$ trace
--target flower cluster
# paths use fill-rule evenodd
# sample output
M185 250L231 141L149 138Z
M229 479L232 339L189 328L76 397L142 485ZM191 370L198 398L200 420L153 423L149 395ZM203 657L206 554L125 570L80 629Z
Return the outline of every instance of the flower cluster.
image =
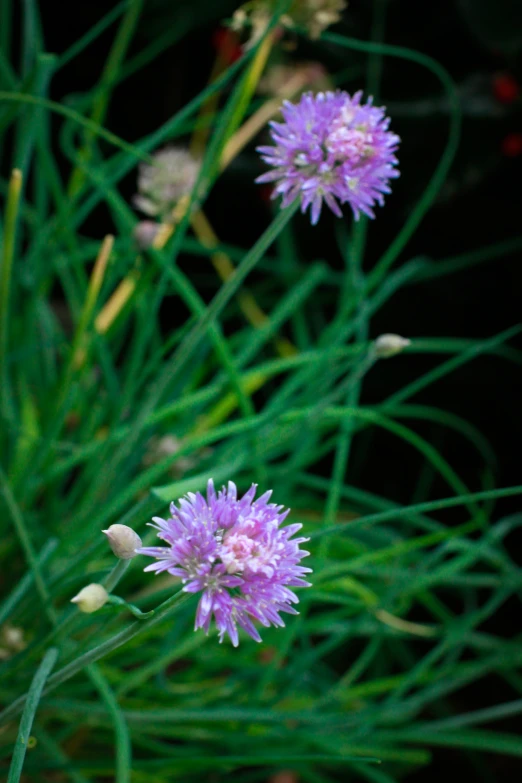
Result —
M298 614L293 606L299 600L290 587L306 587L310 585L301 577L312 570L298 564L309 553L299 548L306 538L291 538L302 526L298 524L281 526L289 511L269 502L271 492L267 492L255 500L256 484L252 486L242 498L238 498L235 484L231 482L216 493L212 482L208 482L206 499L199 493L189 493L179 501L179 509L173 502L170 507L171 517L166 520L158 517L152 518L159 537L167 544L163 547L142 547L137 553L156 558L157 562L146 567L145 571L166 572L181 578L186 592L202 594L197 610L195 628L202 628L208 633L213 614L221 642L227 632L234 646L238 645L238 625L257 641L262 641L252 621L266 625L285 626L279 612Z
M396 152L400 139L397 135L388 130L389 121L382 108L373 107L371 97L366 104L361 104L362 92L358 92L352 97L344 91L317 93L305 93L297 104L284 102L282 110L284 123L271 122L271 134L276 146L258 147L264 161L275 168L258 178L257 182L277 182L272 196L283 195L282 205L287 206L299 197L303 213L310 205L312 224L318 223L323 201L338 217L342 214L338 203L349 203L357 220L361 212L373 218L373 207L375 203L383 204L383 194L390 192L389 180L398 176Z
M134 196L134 204L142 212L152 217L157 217L167 221L171 218L171 214L181 198L191 193L200 170L200 162L195 159L188 150L182 147L168 146L154 153L154 164L140 164L137 184L139 193Z
M293 0L288 11L279 19L282 26L290 29L297 28L304 28L311 38L319 38L323 31L340 20L342 11L348 6L346 0ZM251 38L249 42L250 46L262 36L271 19L276 6L276 0L249 0L234 13L232 22L234 29L240 30L249 24L252 30Z

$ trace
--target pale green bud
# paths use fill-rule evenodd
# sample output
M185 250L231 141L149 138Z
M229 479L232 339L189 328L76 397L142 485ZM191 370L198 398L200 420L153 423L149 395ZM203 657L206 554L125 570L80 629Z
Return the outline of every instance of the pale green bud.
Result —
M138 534L131 528L125 525L119 524L113 524L106 530L101 530L107 537L110 546L115 556L123 560L129 560L136 556L135 549L142 547L142 541Z
M411 344L411 340L408 339L396 334L388 333L379 336L374 343L374 353L377 358L390 358L402 352L405 348Z
M92 613L98 610L109 600L109 595L105 588L101 585L96 583L91 583L82 589L70 602L77 604L79 610L85 613Z

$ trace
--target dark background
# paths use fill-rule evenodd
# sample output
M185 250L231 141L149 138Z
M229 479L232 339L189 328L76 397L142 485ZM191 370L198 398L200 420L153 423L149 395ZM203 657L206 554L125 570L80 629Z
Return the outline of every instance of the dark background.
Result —
M521 95L522 3L511 0L389 0L385 41L427 53L445 66L457 84L463 113L463 132L459 151L450 175L435 204L400 258L401 263L420 254L436 261L522 235L522 104ZM225 0L149 0L130 52L135 53L178 24L188 32L155 60L117 87L107 122L107 127L131 142L152 131L205 86L215 54L213 39L220 20L227 17L239 3ZM373 319L372 337L388 330L413 337L453 337L486 338L520 322L521 252L502 255L470 269L402 289ZM380 99L388 107L394 129L402 138L400 153L401 177L370 230L365 265L370 268L403 224L430 177L446 142L449 110L437 80L418 65L386 57ZM520 465L522 377L519 365L494 356L481 356L427 389L415 400L449 410L473 422L491 442L498 457L497 484L503 487L520 483ZM270 212L253 181L262 168L253 145L226 172L209 198L208 214L222 240L248 247L270 220ZM383 434L366 441L361 437L350 480L385 496L409 503L419 478L418 457ZM47 50L62 52L116 4L105 0L58 4L41 0ZM101 71L114 33L113 27L53 80L52 98L70 103L92 88ZM364 402L377 402L442 359L413 354L380 365L366 378ZM413 425L445 455L473 491L480 488L480 461L463 439L427 425ZM322 258L335 267L341 267L335 236L335 218L327 214L313 231L306 219L298 218L302 253L311 260ZM318 59L334 73L351 64L364 64L363 56L322 43L298 42L290 59ZM365 40L371 36L372 2L352 0L338 31ZM460 762L459 753L436 751L436 765L421 773L423 783L437 779L450 768L458 775ZM478 695L472 688L459 694L469 708L510 698L510 694L489 693L483 680ZM84 228L85 233L98 237L111 228L108 214L99 209ZM498 760L498 779L513 781L520 779L517 760ZM498 615L495 631L508 632L513 620L510 604ZM516 499L498 503L498 516L519 510ZM130 199L135 189L134 174L122 183L122 192ZM190 259L191 269L198 275L204 262ZM433 494L448 494L437 482L430 488ZM519 542L512 540L514 558L518 559ZM480 766L475 766L476 780L482 780ZM360 85L351 81L345 88L354 90ZM516 730L515 722L502 728Z

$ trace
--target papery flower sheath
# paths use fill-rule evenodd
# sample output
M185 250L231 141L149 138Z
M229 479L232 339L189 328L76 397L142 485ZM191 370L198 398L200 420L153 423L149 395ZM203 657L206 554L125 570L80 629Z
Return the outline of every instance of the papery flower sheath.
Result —
M298 564L308 553L299 546L309 539L292 537L302 528L300 524L282 525L290 511L270 502L271 490L255 500L257 486L253 484L242 498L238 498L236 485L231 481L217 493L211 479L208 483L206 500L201 493L189 493L176 504L170 504L170 519L154 517L152 525L166 545L162 547L141 547L137 552L158 560L143 570L159 573L164 571L181 578L184 592L202 593L196 613L195 629L202 628L208 633L213 615L221 642L227 633L235 647L238 643L238 627L242 628L256 641L262 641L253 621L265 626L284 626L280 613L298 614L293 605L299 600L290 588L311 586L302 577L312 570Z
M152 217L158 217L167 221L172 218L172 213L180 199L189 195L193 188L198 176L201 164L191 154L188 149L171 145L158 150L153 155L154 164L141 163L139 167L138 182L138 192L133 199L134 204L140 211Z
M271 134L276 146L263 146L258 148L264 161L274 168L256 179L258 183L276 182L272 197L282 196L282 207L287 206L299 197L303 213L310 206L312 224L317 224L324 201L337 217L342 215L339 204L349 203L357 220L361 212L372 218L374 203L384 204L384 194L390 193L389 180L398 176L396 152L400 140L397 135L388 130L390 120L386 116L383 108L373 107L371 97L366 104L361 104L362 92L355 93L353 97L343 91L304 94L298 103L284 102L282 112L284 122L270 122Z

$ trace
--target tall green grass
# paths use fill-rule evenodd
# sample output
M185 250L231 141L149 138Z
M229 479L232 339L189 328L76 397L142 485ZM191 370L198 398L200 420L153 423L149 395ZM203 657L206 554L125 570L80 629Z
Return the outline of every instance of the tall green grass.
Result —
M346 265L340 274L324 260L306 264L297 250L293 208L277 213L252 248L218 245L238 265L235 274L209 294L177 263L181 254L211 259L213 252L191 233L188 213L164 248L137 253L131 238L138 218L118 190L121 180L162 143L185 137L197 126L199 110L212 94L221 102L191 206L201 208L218 175L221 151L250 108L253 68L262 40L160 128L130 143L104 125L115 88L186 32L182 24L138 53L130 45L147 7L139 0L120 3L68 50L55 56L47 53L36 0L21 3L23 35L20 61L12 59L13 4L0 2L0 143L3 156L0 298L1 513L0 694L0 766L10 782L59 780L151 783L165 780L264 781L277 769L289 769L311 783L350 779L390 783L427 766L440 748L458 749L485 781L497 779L482 761L482 752L522 756L520 739L494 724L522 713L521 638L497 635L483 626L507 601L520 595L522 576L506 549L505 538L522 523L522 515L499 518L495 501L522 493L522 487L497 488L492 448L472 424L449 411L418 403L417 394L486 354L520 365L521 355L507 344L520 327L486 339L417 339L411 323L412 346L397 360L410 366L410 381L374 406L365 403L365 378L381 370L371 348L372 318L398 290L483 262L522 245L519 239L446 259L408 258L408 242L437 195L457 151L460 119L453 83L446 71L426 55L383 43L384 5L376 2L373 42L326 33L324 39L365 66L370 90L377 95L383 57L401 57L437 76L452 108L447 140L441 139L440 163L400 233L365 274L366 222L339 229L338 241ZM203 489L209 476L217 483L233 479L243 490L255 480L287 506L311 538L313 587L301 594L300 615L284 630L266 629L262 647L245 638L237 649L193 630L194 598L179 599L175 581L143 575L139 558L126 566L115 561L100 530L114 522L131 525L150 541L145 522L184 492ZM361 433L382 428L415 453L421 475L438 476L446 488L443 497L413 486L408 506L358 488L350 476ZM50 99L53 77L109 29L114 37L102 74L77 108ZM436 445L418 433L419 420L455 432L479 455L481 480L471 487ZM157 609L153 618L135 621L125 607L107 607L85 617L69 601L84 584L99 580L144 611ZM243 320L236 298L256 266L263 282L253 291L268 316L258 329ZM506 701L467 711L458 695L471 684L501 683ZM130 275L135 291L107 331L96 330L96 320L113 292ZM113 240L86 234L86 221L101 203L113 221ZM165 335L158 312L166 297L189 313L180 327ZM153 461L145 459L154 440L167 434L179 439L179 451ZM279 335L289 335L297 350L280 356L273 345ZM417 354L432 356L431 369L419 376L414 359ZM24 649L8 646L12 629L21 629ZM288 4L280 2L271 27Z

